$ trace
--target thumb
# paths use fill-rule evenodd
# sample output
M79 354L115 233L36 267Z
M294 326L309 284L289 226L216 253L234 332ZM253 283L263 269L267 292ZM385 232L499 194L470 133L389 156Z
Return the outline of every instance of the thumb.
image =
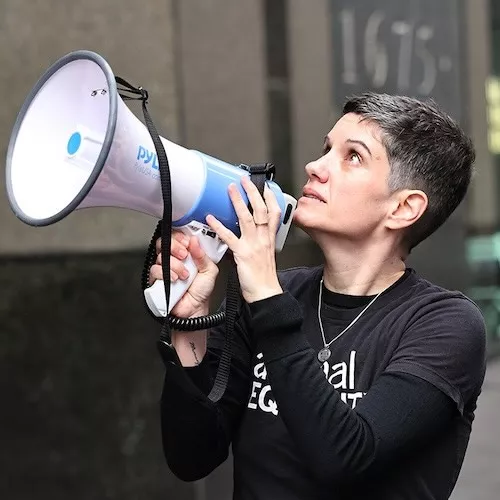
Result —
M199 242L198 238L193 236L190 240L188 249L199 272L201 273L209 271L215 265L208 256L201 246Z

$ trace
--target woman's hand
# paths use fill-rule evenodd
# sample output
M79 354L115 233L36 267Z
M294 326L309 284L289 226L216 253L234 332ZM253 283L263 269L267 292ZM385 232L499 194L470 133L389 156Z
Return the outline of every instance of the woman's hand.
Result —
M184 318L206 315L209 309L209 300L215 286L215 282L219 271L217 265L212 262L201 247L196 237L190 237L179 231L173 231L171 241L170 274L170 279L173 284L179 279L188 279L189 273L183 262L190 253L198 269L198 273L193 282L186 292L172 309L171 313L176 316ZM150 284L159 279L163 279L161 252L161 237L156 243L157 260L150 270Z
M228 246L233 254L237 269L243 297L248 304L283 292L277 276L275 253L275 239L280 222L281 212L275 196L270 189L266 186L263 199L258 190L248 176L244 176L241 181L253 210L252 216L236 185L231 184L228 189L229 195L238 217L241 234L240 239L212 215L207 216L207 223Z

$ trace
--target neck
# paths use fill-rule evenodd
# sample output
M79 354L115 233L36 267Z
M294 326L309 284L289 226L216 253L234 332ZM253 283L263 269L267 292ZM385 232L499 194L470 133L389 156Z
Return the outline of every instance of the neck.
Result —
M320 244L325 257L325 263L323 279L327 289L339 293L350 295L374 295L381 292L393 284L403 275L406 268L403 258L392 245L379 242L359 246L359 243L334 241L327 244Z

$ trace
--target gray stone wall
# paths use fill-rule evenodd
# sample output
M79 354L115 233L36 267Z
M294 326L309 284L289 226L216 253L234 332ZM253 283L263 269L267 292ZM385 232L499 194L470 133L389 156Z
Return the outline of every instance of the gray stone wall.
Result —
M6 202L3 174L0 179L0 386L3 406L0 415L0 465L2 472L0 497L11 500L44 499L190 499L231 498L231 461L201 483L183 484L167 470L161 451L158 407L163 371L154 343L159 329L143 309L139 282L144 250L156 223L148 216L117 209L95 209L77 212L54 226L38 229L27 227L15 218ZM267 90L277 83L266 78L263 2L235 2L231 0L152 0L141 3L125 0L75 2L58 0L0 0L0 155L4 158L14 119L27 93L48 66L67 52L83 48L97 51L108 60L116 74L147 88L151 95L150 108L161 135L230 162L272 161ZM287 1L293 164L279 167L292 170L297 195L304 179L303 166L320 152L323 137L339 113L332 92L329 0ZM427 277L447 286L462 288L467 284L463 255L464 219L468 206L464 206L440 233L425 243L412 259ZM296 231L278 259L279 267L319 263L319 251ZM473 136L481 138L484 127L482 81L474 80L464 98ZM491 177L485 143L481 140L481 165L486 165L480 186ZM485 48L485 39L469 47L468 58ZM484 214L484 203L474 202L474 220ZM222 272L215 299L221 299L225 282ZM488 72L484 56L481 60L481 76ZM137 116L141 117L140 106L130 105ZM484 15L472 26L485 25Z
M155 346L160 326L149 317L142 305L140 283L143 255L137 252L115 253L0 259L0 393L3 397L0 415L0 464L3 479L0 483L0 497L12 500L24 500L35 497L41 500L76 499L176 499L231 498L232 484L230 462L210 476L205 482L186 484L173 477L166 466L162 453L158 404L163 380L163 367ZM314 248L304 256L302 247L292 244L279 257L279 267L316 263L319 256ZM214 304L222 298L226 277L225 264L219 279Z
M196 0L183 0L178 2L179 56L179 85L181 93L182 121L180 125L184 143L189 147L197 149L232 163L248 163L269 161L265 68L263 2L236 2L229 0L211 0L207 2Z
M194 498L194 485L180 482L169 472L162 454L158 405L164 369L154 346L159 327L142 309L139 282L142 256L135 254L72 255L49 258L0 260L0 286L3 294L0 303L0 391L2 402L0 416L1 465L0 497L11 500L42 499L155 499L172 498L188 500Z
M4 158L13 124L24 99L44 71L55 61L70 51L85 49L96 51L108 61L115 73L134 83L142 85L151 92L151 111L161 135L177 140L178 130L174 51L173 46L174 32L171 1L154 0L141 4L132 0L88 0L81 2L54 0L1 0L0 9L0 93L3 97L0 109L0 157ZM56 225L35 230L19 222L12 214L6 199L3 173L0 177L0 225L2 232L0 239L0 254L28 254L44 252L111 250L142 247L156 224L149 216L116 209L98 209L78 211ZM141 118L140 104L131 104L130 108ZM34 150L33 161L43 163Z
M0 497L12 500L73 498L78 499L194 498L197 485L180 483L167 469L161 449L158 404L164 371L153 344L159 329L143 309L139 283L143 252L122 253L124 249L144 249L157 222L148 217L122 210L99 209L77 212L58 224L38 230L24 225L14 217L6 200L3 174L0 181L0 383L2 398L0 417L1 465ZM178 134L171 2L158 0L141 4L128 0L66 2L59 0L2 0L0 7L0 92L3 97L0 109L0 155L4 159L12 125L26 95L46 68L65 53L80 49L94 50L107 59L116 74L148 88L151 94L151 111L163 136L176 140ZM140 105L130 107L141 118ZM33 151L33 162L41 160Z
M7 204L2 177L0 183L0 370L3 407L0 418L0 464L7 480L0 483L0 497L15 500L30 498L136 498L230 498L232 487L230 461L203 482L187 485L175 479L166 467L161 450L158 405L161 389L163 369L154 345L159 326L144 311L139 283L144 249L157 222L146 216L116 209L95 209L77 212L58 224L36 230L17 221ZM13 122L26 95L46 68L65 53L79 49L94 50L107 59L115 73L149 89L151 96L150 108L161 135L234 163L269 160L262 15L260 3L237 4L224 0L202 3L194 1L150 2L143 5L127 1L83 2L8 0L0 5L0 91L7 97L0 108L0 153L4 158ZM280 267L318 262L318 249L291 241L279 259ZM224 267L217 288L215 303L220 300L225 284ZM129 105L141 119L140 106Z

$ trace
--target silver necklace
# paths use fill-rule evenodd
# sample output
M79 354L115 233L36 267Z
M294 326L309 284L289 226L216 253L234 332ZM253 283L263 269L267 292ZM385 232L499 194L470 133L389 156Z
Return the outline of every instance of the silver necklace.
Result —
M317 354L318 360L322 363L326 361L330 358L331 354L330 345L334 342L339 338L353 326L368 309L376 300L382 293L382 291L377 294L357 316L352 320L350 324L328 343L326 341L324 330L321 318L322 289L323 287L323 279L321 279L320 284L319 290L318 307L318 320L324 346Z

